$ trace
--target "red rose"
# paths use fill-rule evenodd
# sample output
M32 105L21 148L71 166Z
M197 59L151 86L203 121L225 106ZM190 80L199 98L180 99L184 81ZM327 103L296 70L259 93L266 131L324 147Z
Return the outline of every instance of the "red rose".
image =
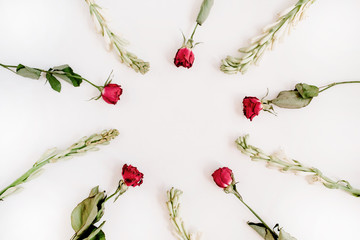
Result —
M224 167L216 170L212 175L213 179L218 186L222 188L225 188L232 184L233 181L232 170L226 167Z
M123 90L122 89L120 85L116 84L110 84L112 83L105 85L101 93L101 95L105 102L109 103L110 104L116 104L120 98L120 94L121 95Z
M127 186L131 186L135 187L136 186L140 186L143 182L143 173L139 172L137 168L130 165L125 164L123 167L122 171L122 175L125 183Z
M243 110L245 117L251 120L256 116L259 114L259 113L263 108L261 101L257 98L255 97L245 97L243 100Z
M191 49L184 47L178 50L174 59L174 63L177 67L182 66L188 68L192 67L194 60L194 54Z

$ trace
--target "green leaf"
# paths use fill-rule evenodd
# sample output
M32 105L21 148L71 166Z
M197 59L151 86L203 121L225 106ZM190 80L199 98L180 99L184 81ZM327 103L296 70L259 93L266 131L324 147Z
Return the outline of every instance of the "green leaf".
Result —
M89 196L89 197L93 197L97 194L99 193L99 186L97 186L92 189L91 190Z
M295 87L298 92L300 93L301 97L306 99L307 98L312 98L318 96L319 92L319 88L317 86L305 84L306 83L297 83Z
M65 65L57 66L51 69L54 73L58 77L66 81L71 84L75 87L79 87L82 82L81 76L78 74L74 73L72 68L68 65L67 64Z
M90 240L105 240L106 239L105 236L104 232L101 230L95 237Z
M204 23L208 16L213 5L214 1L215 0L204 0L202 3L200 10L198 14L196 22L201 26Z
M265 224L260 223L256 223L248 222L248 225L254 229L264 240L275 240L278 238L275 238L271 232L263 225Z
M299 92L294 90L290 90L292 91L284 91L280 92L278 96L274 99L270 101L273 104L277 106L282 108L295 109L302 108L306 106L311 102L312 98L305 98L307 99L302 98Z
M46 77L50 84L53 90L56 90L54 91L60 92L61 90L61 83L50 73L46 73Z
M97 218L98 212L98 207L99 203L101 205L105 199L105 195L104 192L99 192L94 195L93 195L95 192L94 187L91 191L90 196L77 205L73 211L72 210L71 219L71 223L72 227L76 233L76 235L80 236L83 233L93 224L95 219Z
M37 79L39 79L41 75L41 71L38 69L25 66L21 64L19 64L16 69L16 73L21 76L28 78Z
M104 238L103 239L105 239L105 235L101 229L105 223L105 220L101 225L93 230L88 237L87 237L82 240L89 240L102 239L100 238L97 237L98 235L103 235ZM102 236L98 236L100 237Z
M281 229L279 235L279 240L297 240L297 239L293 237L288 233L284 231Z

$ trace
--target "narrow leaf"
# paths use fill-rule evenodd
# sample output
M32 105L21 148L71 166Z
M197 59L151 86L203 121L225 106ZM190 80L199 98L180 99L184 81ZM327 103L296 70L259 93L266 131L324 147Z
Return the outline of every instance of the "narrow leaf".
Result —
M41 74L41 71L38 69L25 66L21 64L19 64L16 69L16 73L19 75L27 78L36 79L36 80L40 78Z
M47 72L46 77L50 84L53 90L57 91L58 92L62 91L61 90L61 84L52 74L48 73Z
M196 22L200 25L202 25L205 21L209 15L209 14L214 2L214 0L204 0L202 3L200 10L198 14Z
M9 197L8 196L13 194L18 191L22 189L22 187L12 187L8 189L1 195L0 196L0 200L4 199L5 197Z

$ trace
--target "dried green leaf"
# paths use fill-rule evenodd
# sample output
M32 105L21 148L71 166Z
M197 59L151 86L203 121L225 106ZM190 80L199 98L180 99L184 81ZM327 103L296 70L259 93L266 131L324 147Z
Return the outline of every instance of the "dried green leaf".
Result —
M295 109L302 108L306 106L311 102L312 98L305 98L307 99L302 98L299 92L297 91L292 90L290 91L284 91L280 92L278 96L274 99L270 101L273 104L277 106L282 108Z
M248 222L248 225L254 229L264 240L276 240L273 235L264 225L265 224L260 223L256 223Z
M33 68L20 64L19 64L16 69L16 74L17 74L24 77L38 80L39 79L41 75L41 71L39 69Z
M95 237L90 240L105 240L106 239L105 236L104 232L101 230Z
M204 23L208 16L213 5L214 1L215 0L204 0L201 5L200 10L198 14L196 22L200 25L202 25Z
M312 98L318 96L319 92L319 88L317 86L305 84L306 83L297 83L295 87L298 92L300 93L301 97L305 99L308 98Z
M46 77L50 84L53 90L54 90L58 92L62 91L61 90L61 83L51 74L50 73L46 73Z
M101 239L105 239L105 235L103 231L101 229L105 223L105 221L101 223L99 227L95 228L90 234L89 236L83 239L84 240L90 240Z
M297 240L297 239L293 237L288 233L281 229L279 235L279 240Z
M54 71L54 75L66 81L71 84L75 87L79 87L82 82L82 79L80 75L73 72L73 70L70 66L66 64L66 65L57 66L51 69Z
M94 195L95 191L93 187L90 194L91 196L87 198L77 205L73 211L72 210L71 219L71 223L72 227L76 233L76 235L80 236L83 233L93 224L96 219L98 215L98 206L102 204L105 200L105 196L104 192L99 192Z
M97 187L92 188L90 192L89 197L93 197L97 194L99 193L99 186L95 186Z

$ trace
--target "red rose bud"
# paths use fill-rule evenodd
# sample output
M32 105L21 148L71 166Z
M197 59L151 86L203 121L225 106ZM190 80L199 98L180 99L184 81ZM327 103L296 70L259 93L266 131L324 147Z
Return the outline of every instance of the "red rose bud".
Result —
M120 98L121 95L123 91L120 85L116 84L110 84L112 83L105 85L101 93L101 95L105 102L109 103L110 104L116 104Z
M216 170L212 175L214 182L221 188L226 188L230 185L231 185L233 181L232 170L226 167L224 167Z
M187 48L188 47L183 47L178 50L174 59L174 63L177 67L182 66L186 68L188 68L192 67L194 60L194 54L191 49Z
M245 116L252 121L253 118L259 114L259 113L263 108L261 101L258 98L254 97L245 97L243 100L243 111Z
M136 186L140 186L143 182L143 173L139 172L137 168L130 165L125 164L123 167L122 171L122 175L125 183L127 186L131 186L135 187Z

